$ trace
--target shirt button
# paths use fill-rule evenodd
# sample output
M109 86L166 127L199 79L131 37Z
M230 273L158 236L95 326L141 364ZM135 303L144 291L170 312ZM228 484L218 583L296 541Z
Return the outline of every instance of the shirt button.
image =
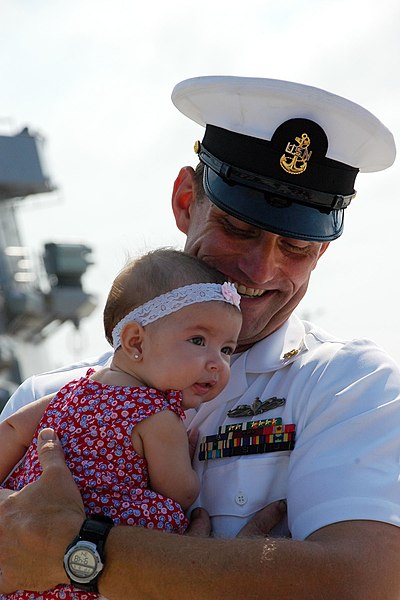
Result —
M235 497L235 501L238 505L243 506L247 501L247 496L241 491L237 493Z

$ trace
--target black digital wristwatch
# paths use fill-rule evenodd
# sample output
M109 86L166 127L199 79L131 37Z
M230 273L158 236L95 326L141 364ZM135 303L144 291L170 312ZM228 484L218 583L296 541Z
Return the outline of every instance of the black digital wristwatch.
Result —
M78 588L86 591L98 593L98 578L104 566L104 548L105 542L110 531L113 526L113 522L111 518L101 515L93 515L85 520L78 535L67 548L64 557L64 567L72 585Z

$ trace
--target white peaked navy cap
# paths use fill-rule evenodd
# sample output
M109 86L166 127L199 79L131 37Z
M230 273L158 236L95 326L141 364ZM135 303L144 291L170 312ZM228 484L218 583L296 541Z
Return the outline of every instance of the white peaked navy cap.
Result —
M354 184L358 172L372 172L386 169L394 162L396 151L393 135L377 118L364 108L344 98L311 86L271 79L224 76L206 76L189 79L177 84L172 93L172 101L181 112L206 129L203 140L195 143L195 150L204 168L203 183L207 196L215 205L238 219L285 237L323 242L335 239L343 232L344 210L355 196Z

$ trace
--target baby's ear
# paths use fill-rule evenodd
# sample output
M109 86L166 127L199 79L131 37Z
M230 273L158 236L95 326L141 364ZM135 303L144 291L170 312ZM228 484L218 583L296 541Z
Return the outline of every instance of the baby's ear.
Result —
M136 322L130 322L125 325L122 330L120 337L121 347L126 354L130 357L136 360L140 359L142 354L142 345L144 334L144 330L142 326Z

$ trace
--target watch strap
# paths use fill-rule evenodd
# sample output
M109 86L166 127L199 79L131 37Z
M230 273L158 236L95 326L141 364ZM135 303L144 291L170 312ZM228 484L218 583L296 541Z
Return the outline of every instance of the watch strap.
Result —
M109 533L114 524L112 519L104 515L98 515L96 514L86 518L82 525L78 535L67 548L66 552L74 546L78 542L82 540L95 544L98 553L103 564L104 564L104 546ZM101 571L90 581L86 583L83 583L75 580L70 577L70 583L75 587L90 592L99 593L98 586L98 581Z
M92 515L84 521L80 530L78 537L78 539L82 539L91 542L95 544L102 560L104 557L104 547L108 534L113 526L113 522L111 518L101 515Z

